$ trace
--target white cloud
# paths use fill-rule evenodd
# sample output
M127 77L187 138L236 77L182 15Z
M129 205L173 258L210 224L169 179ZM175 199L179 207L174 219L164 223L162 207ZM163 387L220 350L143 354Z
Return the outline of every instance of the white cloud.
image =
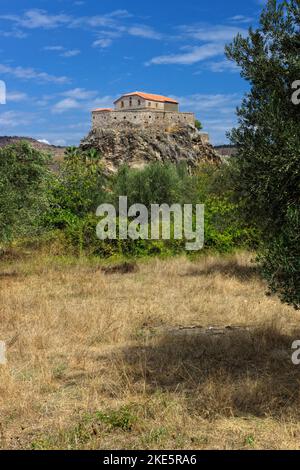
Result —
M112 39L108 38L101 38L103 39L99 39L93 42L93 47L103 48L108 48L112 43L113 42Z
M62 57L69 58L77 56L81 54L81 51L77 49L73 49L75 50L68 50L64 52L61 54L60 54Z
M247 35L247 30L244 29L237 26L217 25L192 25L190 26L185 26L181 27L182 32L191 38L198 40L208 42L221 42L224 44L230 41L239 33L243 35Z
M85 100L93 98L97 95L97 92L95 91L91 91L81 88L75 88L61 93L61 95L67 97L67 98L71 98L79 100Z
M94 42L92 46L103 48L109 47L112 43L112 38L120 37L124 35L128 35L148 39L158 40L162 38L162 35L149 26L145 25L135 24L131 26L125 23L125 20L133 16L125 9L119 9L103 15L85 16L81 16L77 17L64 14L51 14L45 10L39 9L29 9L22 15L9 14L7 15L0 15L0 19L12 22L15 28L30 29L46 29L46 30L58 28L78 28L91 30L98 35L99 39ZM64 53L67 58L75 55L70 55L73 51ZM44 49L48 50L60 50L51 46ZM96 32L101 27L104 31ZM22 32L18 34L26 34Z
M227 71L233 73L238 73L240 69L239 68L234 62L225 59L221 61L217 62L210 62L206 64L207 69L208 69L213 72L218 73L222 73Z
M97 96L97 92L93 91L89 91L84 89L73 89L60 94L66 98L59 101L52 107L51 111L55 114L62 114L72 110L76 109L83 112L89 112L93 109L99 107L111 107L116 98L115 96L105 96L103 97Z
M64 49L64 47L59 45L55 46L45 46L43 49L47 51L63 51Z
M120 23L121 19L129 18L132 16L127 10L121 9L102 15L76 17L64 14L51 14L45 10L41 9L29 9L22 15L8 14L4 15L0 15L0 19L12 22L15 28L30 29L44 29L49 30L63 27L66 28L98 28L100 27L113 29L117 31L121 31L125 28ZM23 38L26 33L20 32L23 36Z
M126 18L131 18L133 15L129 13L126 9L119 9L112 12L107 15L109 17Z
M60 56L62 57L69 58L77 56L82 53L81 52L79 49L75 49L69 50L64 47L60 45L55 45L57 46L45 46L43 49L43 50L53 52L61 52Z
M236 15L230 18L229 17L229 21L231 21L235 23L248 24L254 21L253 17L250 17L242 15Z
M48 145L51 145L49 141L45 139L38 139L38 142Z
M181 33L180 40L189 39L189 41L197 41L199 45L195 45L191 44L181 47L179 53L158 56L151 59L150 61L146 62L146 65L161 64L172 64L191 65L201 61L205 61L213 57L223 56L226 43L230 42L239 33L246 35L247 31L237 26L219 25L184 25L179 28ZM224 62L222 62L224 67Z
M66 98L56 103L52 109L52 112L55 114L61 114L68 111L80 108L81 107L80 103L76 100L72 98Z
M195 94L188 96L175 98L180 102L181 107L192 110L197 112L199 111L218 110L218 114L224 107L228 108L229 107L234 110L236 106L240 103L240 96L236 94Z
M22 31L21 31L17 29L14 29L10 31L5 31L1 30L0 32L0 36L9 38L10 37L19 39L23 39L27 37L27 34Z
M95 28L99 27L118 28L120 25L119 20L122 19L131 17L127 10L117 10L110 13L102 15L89 16L74 18L71 19L68 26L71 27L82 27L87 26Z
M26 113L11 111L7 111L3 113L0 113L0 126L4 128L9 128L7 129L14 128L20 126L25 126L31 123L33 119L33 115Z
M19 103L17 102L22 102L28 100L28 96L26 93L15 91L11 91L13 92L7 92L6 96L7 100L8 103L12 102Z
M117 96L107 96L99 97L99 96L86 103L86 109L90 111L91 110L95 108L108 108L112 107L113 102L117 99Z
M213 43L209 43L201 46L191 48L189 52L177 54L165 55L160 56L152 58L146 65L150 65L154 64L158 65L163 64L172 64L191 65L196 63L222 54L224 50L223 44Z
M59 15L52 15L48 13L44 10L36 9L31 9L26 11L23 16L13 15L1 15L0 19L10 21L14 23L20 27L31 29L41 28L48 29L56 28L60 26L64 25L70 22L72 20L69 16L61 14Z
M91 124L87 121L83 122L81 122L73 124L70 124L66 126L69 129L79 129L83 131L84 132L89 129L90 125Z
M149 39L153 39L160 40L162 37L162 35L150 27L149 27L145 25L137 25L139 26L135 26L128 28L127 32L128 30L129 35L145 38Z
M60 84L68 83L70 81L67 77L63 76L57 76L51 75L45 72L39 72L32 68L26 68L19 66L15 67L7 66L9 65L0 64L0 73L6 75L10 75L16 78L27 80L34 80L40 82L46 82Z

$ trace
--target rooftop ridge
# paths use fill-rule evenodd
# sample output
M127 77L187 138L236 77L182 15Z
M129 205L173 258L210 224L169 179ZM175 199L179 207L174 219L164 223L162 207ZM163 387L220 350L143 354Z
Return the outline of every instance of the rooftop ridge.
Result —
M124 97L131 96L139 96L139 97L153 101L164 102L168 102L176 104L178 104L178 101L177 101L172 98L161 95L148 93L144 92L137 91L133 92L127 93L121 95L114 103L115 103Z

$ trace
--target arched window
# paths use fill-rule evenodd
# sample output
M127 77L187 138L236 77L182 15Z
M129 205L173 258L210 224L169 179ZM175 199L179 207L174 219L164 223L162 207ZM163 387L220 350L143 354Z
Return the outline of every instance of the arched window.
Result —
M121 108L124 108L124 101L121 101Z
M141 104L141 100L139 98L138 100L138 106L142 105Z
M132 107L132 99L130 96L129 101L129 106Z

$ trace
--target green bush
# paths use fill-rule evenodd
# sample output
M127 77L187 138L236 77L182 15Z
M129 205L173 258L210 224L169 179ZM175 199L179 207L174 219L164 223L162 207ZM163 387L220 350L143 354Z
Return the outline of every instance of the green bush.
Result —
M234 190L233 177L235 169L234 162L230 161L228 163L217 166L208 163L204 163L200 165L196 172L193 185L196 187L196 201L202 201L205 205L205 247L209 248L222 252L232 251L237 248L256 249L259 243L260 235L259 231L253 222L249 223L245 214L243 202L236 199Z
M65 219L67 227L70 219L75 216L82 217L91 212L95 212L98 205L102 203L106 199L105 190L106 182L100 157L96 151L83 152L71 148L66 153L64 161L60 168L59 173L53 181L49 193L51 203L51 207L46 219L47 222L54 227L63 225Z
M94 417L101 422L107 425L113 429L118 428L124 431L130 431L137 420L137 417L131 410L128 406L123 406L117 410L109 410L105 412L99 411L94 414Z
M187 166L183 163L178 165L170 164L163 164L158 162L147 165L144 169L131 169L126 166L121 167L118 172L113 181L112 188L112 192L114 196L113 201L117 207L119 196L127 196L129 206L138 203L144 204L148 208L153 204L167 204L171 205L175 203L186 203L190 202L190 192L192 180L188 173Z
M48 166L50 159L49 155L34 149L26 142L21 142L1 148L0 150L0 242L4 243L10 243L14 238L25 236L29 234L34 235L38 233L41 229L42 225L41 221L48 206L47 188L51 179L51 175Z
M195 125L196 129L200 130L198 131L202 130L203 127L200 121L196 119L195 121Z
M210 197L206 202L205 207L205 248L212 248L220 252L230 252L237 248L248 248L252 249L256 248L259 241L259 235L257 230L253 227L248 226L242 219L239 205L229 201L225 198Z
M68 244L73 247L74 253L79 254L83 253L104 258L108 258L113 256L140 257L158 255L170 255L183 252L185 240L141 240L130 240L132 239L123 240L118 238L115 240L101 240L97 238L96 229L99 219L94 214L90 214L83 218L78 218L64 230L65 236ZM118 232L118 218L117 220L117 234Z

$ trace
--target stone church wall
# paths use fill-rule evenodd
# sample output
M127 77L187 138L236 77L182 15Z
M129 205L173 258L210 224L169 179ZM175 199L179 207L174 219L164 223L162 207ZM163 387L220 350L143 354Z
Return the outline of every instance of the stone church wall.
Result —
M128 122L143 127L155 126L162 127L178 124L188 124L194 126L195 122L195 115L191 113L171 112L173 111L166 112L150 110L139 111L133 110L131 111L92 111L92 125L93 129L110 127L121 122Z

